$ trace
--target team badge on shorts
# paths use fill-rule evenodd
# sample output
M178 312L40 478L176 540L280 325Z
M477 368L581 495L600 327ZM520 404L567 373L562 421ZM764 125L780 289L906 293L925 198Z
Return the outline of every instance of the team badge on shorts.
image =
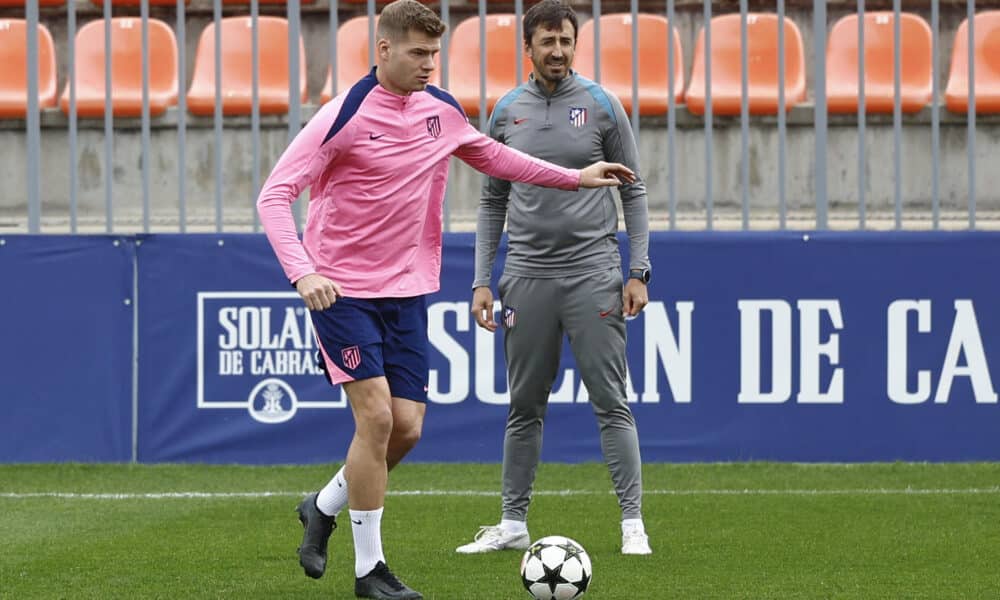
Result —
M579 128L585 125L587 120L587 109L584 107L569 107L569 119L571 124L575 127Z
M507 306L503 308L502 318L502 322L505 328L509 329L513 328L516 323L516 309L512 307Z
M426 127L429 135L435 138L439 137L441 133L441 128L439 116L435 115L426 119Z
M348 369L353 370L359 366L361 362L361 355L359 347L356 345L342 350L342 359L344 364Z

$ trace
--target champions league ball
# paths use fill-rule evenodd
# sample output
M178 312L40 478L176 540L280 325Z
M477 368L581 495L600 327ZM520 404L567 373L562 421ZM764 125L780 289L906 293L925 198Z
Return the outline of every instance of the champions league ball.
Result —
M588 588L592 578L591 560L581 545L569 538L561 536L548 536L535 541L528 549L523 556L520 569L523 585L536 600L574 600L582 597Z

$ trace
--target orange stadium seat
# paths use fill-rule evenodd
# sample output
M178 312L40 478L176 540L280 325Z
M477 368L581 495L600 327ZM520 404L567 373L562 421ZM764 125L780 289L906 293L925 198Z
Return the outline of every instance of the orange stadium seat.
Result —
M864 21L865 91L865 111L872 113L892 113L894 101L894 17L892 11L866 13ZM932 95L932 32L926 21L915 13L900 13L901 74L900 79L901 104L903 112L917 112L927 105ZM830 34L826 59L828 105L830 113L852 113L857 111L859 100L858 77L858 15L849 15L837 21Z
M346 4L363 5L367 3L367 0L339 0L341 4ZM381 5L387 4L393 0L376 0L376 4ZM429 4L435 0L417 0L423 4Z
M668 110L669 88L667 62L667 42L668 22L664 16L640 13L638 27L639 51L639 85L638 89L639 111L641 115L662 114ZM619 97L627 112L632 112L632 17L630 13L602 15L600 24L601 44L601 84ZM580 27L574 63L574 67L582 76L594 78L594 21L590 20ZM684 89L682 49L678 32L674 28L673 35L674 59L674 97L676 102L682 102Z
M778 110L778 19L775 13L750 13L747 17L748 57L748 105L750 114L776 114ZM741 95L741 43L739 14L728 14L711 19L712 105L714 114L736 115L740 113ZM785 111L806 99L804 50L801 34L794 22L785 17ZM689 110L696 114L704 114L706 105L705 90L705 65L704 28L697 39L691 79L685 97Z
M515 48L517 22L514 14L493 14L486 17L487 72L486 76L486 108L489 113L500 97L516 86L516 61L521 60L523 67L523 78L527 78L533 67L522 48ZM478 17L471 17L461 22L453 31L449 49L449 89L469 116L478 116L480 97L480 45Z
M360 16L348 20L339 27L337 34L337 41L338 93L347 90L370 71L368 52L369 43L368 34L368 16ZM327 77L321 92L321 102L328 102L332 97L332 70L328 69ZM440 85L440 70L438 69L431 75L431 84ZM378 15L375 19L376 27L378 22Z
M129 17L119 17L111 19L112 65L112 81L111 98L114 115L120 117L141 116L142 87L141 20ZM75 41L76 66L75 70L77 114L82 117L103 117L105 101L105 74L104 19L99 19L88 23L78 30ZM178 64L176 40L172 30L166 23L157 19L148 19L149 51L149 93L150 115L162 115L169 106L176 104L178 91ZM64 113L69 114L69 88L68 81L59 102Z
M977 113L1000 113L1000 10L980 12L975 17L974 63L975 75L975 107ZM956 33L952 56L950 76L945 93L945 100L949 111L967 113L969 88L968 79L968 23L966 19L960 25Z
M0 70L0 118L24 118L27 113L27 21L20 19L0 19L0 59L6 67ZM40 108L50 108L56 106L56 66L53 39L48 29L40 23L37 30L38 44L38 100Z
M223 5L251 5L251 0L222 0ZM264 5L283 5L287 4L287 0L259 0L259 4ZM312 4L314 0L300 0L300 4Z
M0 6L5 7L22 7L26 6L27 2L26 0L0 0ZM66 1L64 0L39 0L39 6L66 6Z
M141 4L140 0L110 0L113 6L130 6L137 7ZM149 5L176 6L176 0L149 0ZM91 3L103 8L104 0L91 0ZM190 0L185 0L185 5L190 4Z
M251 20L249 16L240 16L221 19L222 53L222 108L225 115L251 114L252 110L252 53ZM258 18L259 47L259 107L262 114L287 113L290 102L289 93L288 21L282 17L262 16ZM186 99L191 113L198 115L214 115L215 90L214 47L215 23L209 23L202 33L196 51L193 80ZM308 102L305 55L301 34L298 41L300 62L299 69L301 102Z

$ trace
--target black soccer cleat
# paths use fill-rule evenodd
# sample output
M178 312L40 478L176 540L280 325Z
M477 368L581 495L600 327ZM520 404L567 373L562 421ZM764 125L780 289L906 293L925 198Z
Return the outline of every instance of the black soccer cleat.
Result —
M327 547L329 538L332 532L336 527L335 517L323 514L316 506L316 499L319 493L313 493L306 496L297 508L299 519L304 529L303 539L298 551L300 564L308 576L317 579L324 575L327 559Z
M410 588L403 583L392 573L384 562L379 561L370 573L360 578L356 578L355 587L355 597L375 600L423 600L422 594Z

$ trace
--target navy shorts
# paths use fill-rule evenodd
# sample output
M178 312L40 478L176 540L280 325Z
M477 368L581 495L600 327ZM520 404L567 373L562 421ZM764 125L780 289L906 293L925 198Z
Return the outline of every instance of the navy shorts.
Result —
M391 396L425 403L427 399L428 358L427 316L425 296L407 298L376 298L370 299L340 298L329 308L323 311L310 311L328 380L334 385L347 382L383 376L387 379Z

